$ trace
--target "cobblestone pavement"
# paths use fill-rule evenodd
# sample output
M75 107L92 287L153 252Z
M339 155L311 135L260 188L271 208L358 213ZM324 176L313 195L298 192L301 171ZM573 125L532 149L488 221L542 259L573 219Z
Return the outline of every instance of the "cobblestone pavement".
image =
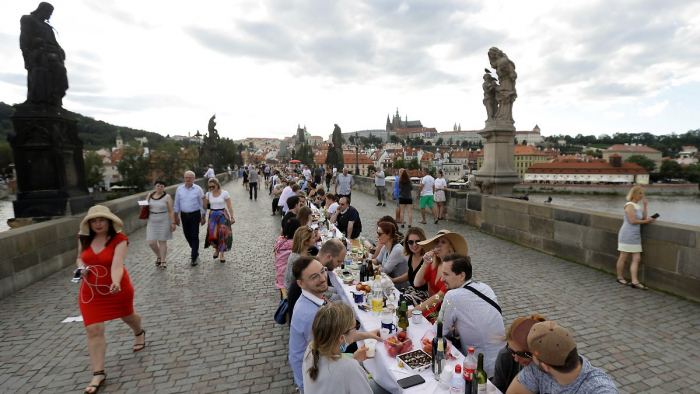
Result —
M105 393L155 392L160 393L293 393L292 374L287 362L288 328L274 324L272 317L280 297L274 287L273 243L278 232L280 216L270 217L268 192L261 190L258 201L250 201L240 183L230 182L223 187L231 193L235 212L234 248L224 265L212 259L211 249L201 250L199 267L189 267L188 250L180 228L170 243L169 266L165 271L154 267L155 257L145 243L145 228L131 235L127 266L136 291L135 310L142 315L147 334L147 349L132 354L133 335L121 320L106 323L107 348ZM581 353L612 376L623 393L700 393L700 306L658 292L634 290L617 284L612 276L486 235L468 226L448 221L435 225L422 225L429 235L443 228L462 233L468 241L475 268L474 277L492 286L503 309L506 325L516 317L538 312L572 330ZM0 393L60 393L81 392L92 376L82 323L59 323L66 317L80 315L77 300L78 286L70 282L72 268L68 268L1 301L0 316ZM394 215L394 206L376 207L374 197L355 191L352 204L360 211L366 238L374 237L376 219L385 214ZM420 213L415 211L413 224L418 224Z

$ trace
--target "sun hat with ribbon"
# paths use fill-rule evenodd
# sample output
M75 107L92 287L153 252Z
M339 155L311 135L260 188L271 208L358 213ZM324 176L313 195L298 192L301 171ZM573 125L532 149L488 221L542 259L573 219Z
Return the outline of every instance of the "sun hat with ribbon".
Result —
M448 230L440 230L437 235L431 238L417 243L422 246L424 251L426 252L430 251L435 248L438 238L445 237L453 246L455 253L463 254L464 255L468 255L468 246L467 242L460 234L451 232Z

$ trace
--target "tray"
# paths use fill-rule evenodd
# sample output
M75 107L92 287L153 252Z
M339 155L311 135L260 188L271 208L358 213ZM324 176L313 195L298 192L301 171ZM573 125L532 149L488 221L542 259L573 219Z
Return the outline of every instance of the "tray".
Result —
M409 352L397 355L397 359L404 363L404 368L417 373L424 370L428 369L431 365L432 361L432 357L421 349L417 349ZM417 356L420 360L414 360Z

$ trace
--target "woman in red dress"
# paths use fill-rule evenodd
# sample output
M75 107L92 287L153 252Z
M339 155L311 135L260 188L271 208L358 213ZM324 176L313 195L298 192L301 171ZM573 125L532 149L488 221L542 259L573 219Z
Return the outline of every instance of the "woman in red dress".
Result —
M121 231L124 223L105 206L96 205L90 209L80 225L77 266L81 269L82 281L80 286L79 305L86 329L88 346L94 377L84 393L91 394L96 393L106 380L104 369L106 349L105 330L104 322L120 318L133 330L135 337L134 352L142 350L146 347L146 332L142 329L140 315L134 312L133 304L134 290L124 264L128 246L128 238Z
M468 254L468 245L465 239L459 234L450 232L449 230L441 230L435 237L419 242L425 252L423 259L424 263L416 274L414 280L414 286L428 285L428 291L430 298L415 307L419 310L423 311L423 315L432 322L437 318L440 310L442 300L447 291L445 283L442 279L442 263L445 256L452 253Z

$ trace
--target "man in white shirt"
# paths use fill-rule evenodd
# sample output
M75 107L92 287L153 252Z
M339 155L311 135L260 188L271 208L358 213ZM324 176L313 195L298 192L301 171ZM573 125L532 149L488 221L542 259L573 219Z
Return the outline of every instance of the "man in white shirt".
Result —
M298 184L294 184L293 181L293 177L288 186L283 189L278 202L278 206L282 208L284 215L289 211L289 207L287 205L287 199L296 193L300 188Z
M215 175L212 164L209 164L207 171L204 174L204 178L208 179L211 178L215 177Z
M353 175L349 175L347 168L343 168L343 172L337 176L336 180L335 189L335 194L339 197L348 197L349 201L351 198L351 194L354 183Z
M305 177L306 181L312 181L311 174L312 174L311 170L309 170L308 166L305 166L303 171L302 172L303 176Z
M438 222L438 215L434 207L434 186L435 182L434 178L430 175L427 169L423 169L423 177L420 182L419 194L420 196L420 206L422 218L421 224L427 224L426 220L425 211L425 207L428 206L433 214L434 216L434 223L437 224Z
M442 266L442 280L448 290L443 300L441 314L444 313L443 329L445 333L454 327L460 336L463 354L467 354L467 350L471 347L475 348L475 353L484 353L484 369L489 378L494 376L495 364L499 352L505 345L505 330L502 316L495 293L487 284L472 282L472 268L470 256L454 253L445 256Z

